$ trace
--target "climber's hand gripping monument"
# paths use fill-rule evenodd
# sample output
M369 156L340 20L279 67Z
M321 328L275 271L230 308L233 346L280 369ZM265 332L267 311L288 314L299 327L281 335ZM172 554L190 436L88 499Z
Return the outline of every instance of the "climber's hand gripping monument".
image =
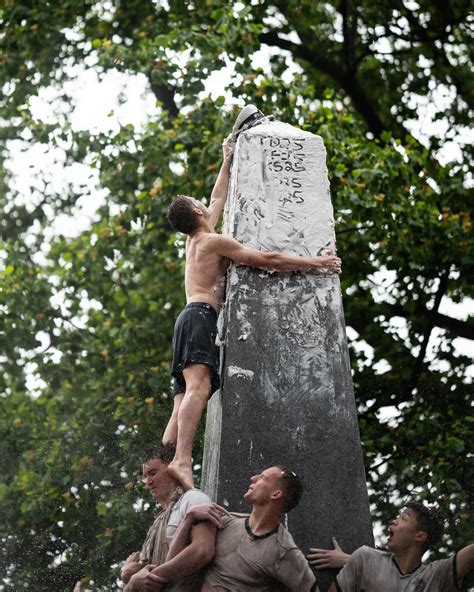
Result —
M247 105L238 116L231 135L224 143L223 150L224 159L211 195L209 207L192 197L182 195L175 198L168 210L168 221L174 230L187 234L186 249L185 288L187 304L176 321L173 339L173 350L174 402L173 411L163 438L163 442L176 442L176 455L168 468L169 473L180 482L185 490L193 488L192 463L192 447L198 424L209 397L219 386L219 352L215 342L217 331L217 316L223 297L225 274L230 261L240 264L275 271L286 272L303 270L327 273L341 273L341 260L329 251L318 257L299 257L276 252L264 252L246 247L230 237L217 234L214 229L227 199L230 170L233 154L233 147L239 134L264 116L261 112L252 105Z

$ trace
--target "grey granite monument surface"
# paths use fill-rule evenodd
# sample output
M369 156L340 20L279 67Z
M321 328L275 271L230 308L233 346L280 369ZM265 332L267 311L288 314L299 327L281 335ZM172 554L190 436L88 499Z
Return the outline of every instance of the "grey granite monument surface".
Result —
M227 275L226 301L220 316L222 387L210 400L207 413L202 487L213 499L235 511L250 511L243 497L251 476L274 462L285 464L304 478L305 490L301 503L287 518L289 530L305 554L312 547L332 548L331 537L335 535L344 550L351 552L363 544L374 545L353 390L339 280L336 275L318 275L313 272L274 273L232 264ZM265 119L241 134L236 147L224 220L224 231L247 246L266 251L278 251L301 256L317 256L327 248L335 250L334 218L330 197L324 144L321 138L281 122ZM321 592L326 589L334 574L320 572Z

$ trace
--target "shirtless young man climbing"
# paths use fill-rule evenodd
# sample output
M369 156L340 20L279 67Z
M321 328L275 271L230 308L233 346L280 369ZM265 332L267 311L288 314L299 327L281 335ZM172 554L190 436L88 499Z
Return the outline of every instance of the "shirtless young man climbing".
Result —
M211 394L219 388L219 352L215 342L217 331L217 316L223 297L225 273L230 261L243 265L283 272L302 270L313 270L328 273L341 273L341 260L331 253L309 259L275 252L263 252L243 246L231 237L216 234L214 230L226 201L233 148L233 140L224 142L223 151L224 159L211 195L209 207L192 197L178 195L168 209L168 221L173 229L188 235L186 244L185 288L187 305L180 314L176 322L173 339L173 350L174 402L173 411L163 437L163 442L176 442L176 454L167 471L187 490L194 487L192 471L192 450L195 434L203 411ZM257 110L252 106L247 106L236 121L233 136L235 141L236 128L242 127L249 117L254 117Z

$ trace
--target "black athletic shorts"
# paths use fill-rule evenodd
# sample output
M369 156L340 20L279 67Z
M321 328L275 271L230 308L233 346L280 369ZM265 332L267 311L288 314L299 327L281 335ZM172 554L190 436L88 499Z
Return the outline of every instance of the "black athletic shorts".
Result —
M173 339L173 360L171 373L174 378L174 395L185 393L186 385L183 374L183 370L187 365L192 363L205 364L211 368L211 389L210 394L214 393L220 386L219 371L219 349L216 345L217 327L217 312L212 306L206 303L195 302L189 304L182 310L175 323Z

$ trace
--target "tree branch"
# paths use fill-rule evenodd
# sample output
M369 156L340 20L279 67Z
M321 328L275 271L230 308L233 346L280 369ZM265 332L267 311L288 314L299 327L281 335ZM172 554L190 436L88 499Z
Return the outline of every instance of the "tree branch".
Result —
M336 237L340 235L354 232L358 232L362 230L368 229L372 229L373 228L373 224L363 224L356 226L343 228L338 230L336 230L335 235L336 233Z
M450 317L441 313L436 310L430 311L423 306L421 306L415 311L417 315L427 315L431 312L434 325L454 334L458 337L474 340L474 322L471 320L464 321ZM407 318L409 317L414 313L406 311L402 305L398 304L386 304L397 316L400 316Z
M455 334L459 337L474 340L474 323L472 320L462 321L445 315L438 312L435 312L433 316L436 326L437 326Z
M265 44L289 51L296 57L307 62L314 68L321 71L334 80L351 98L357 111L358 111L366 122L369 129L375 137L379 137L386 128L379 115L366 95L354 74L341 67L341 65L322 56L312 51L305 45L296 44L285 39L280 38L276 32L268 32L260 34L260 41ZM403 130L402 137L408 133L402 128ZM390 126L393 127L394 123L393 121Z
M151 88L156 97L162 104L164 109L168 111L169 115L174 119L179 114L179 110L174 99L176 91L175 87L161 85L155 84L150 81Z
M434 314L437 313L442 299L447 289L449 279L450 267L442 274L432 309L428 313L427 323L423 335L423 339L420 350L414 365L407 389L409 395L411 394L417 385L422 372L423 365L428 345L432 331L435 325Z
M357 16L356 16L352 6L351 0L343 0L341 10L343 21L343 34L344 42L343 40L344 56L348 72L355 72L355 41L357 33Z

